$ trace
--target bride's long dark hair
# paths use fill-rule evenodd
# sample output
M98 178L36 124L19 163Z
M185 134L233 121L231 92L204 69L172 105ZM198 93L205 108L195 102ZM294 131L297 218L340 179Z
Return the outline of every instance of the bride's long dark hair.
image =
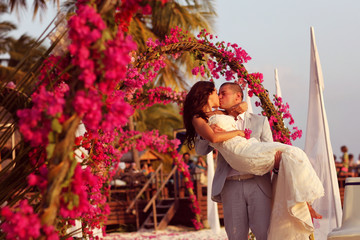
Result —
M196 135L195 129L192 123L192 120L194 116L203 118L205 121L209 121L207 115L203 112L203 108L208 102L208 98L213 91L215 90L215 86L213 82L207 81L200 81L195 83L187 95L184 103L183 118L184 125L186 129L185 142L190 149L194 147Z

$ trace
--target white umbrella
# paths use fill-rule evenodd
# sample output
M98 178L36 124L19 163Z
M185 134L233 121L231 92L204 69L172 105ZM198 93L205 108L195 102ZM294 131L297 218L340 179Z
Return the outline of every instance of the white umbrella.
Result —
M305 146L305 151L324 186L325 192L325 196L317 200L313 204L313 208L324 217L321 219L314 219L315 232L314 234L316 240L327 239L327 234L333 229L339 227L341 223L342 213L340 197L338 184L335 165L331 143L323 96L324 82L318 53L315 41L314 31L311 26L311 54L309 99L307 124Z
M282 95L279 81L278 76L278 71L276 67L274 72L275 76L275 82L276 94L278 97L282 97Z
M220 233L220 224L218 212L218 207L217 202L212 201L211 197L212 187L212 183L214 176L214 168L215 170L214 164L213 153L211 150L211 152L207 154L207 166L208 164L207 171L207 181L208 179L207 186L207 216L209 225L213 232L216 234Z

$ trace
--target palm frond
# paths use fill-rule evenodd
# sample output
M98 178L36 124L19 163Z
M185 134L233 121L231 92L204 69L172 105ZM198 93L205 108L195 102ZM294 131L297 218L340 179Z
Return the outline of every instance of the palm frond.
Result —
M9 0L8 2L9 2L10 10L12 13L15 9L16 12L18 12L20 8L27 9L27 1L25 0Z
M163 105L161 104L156 104L144 110L138 110L138 117L134 120L136 120L136 129L139 131L148 131L156 129L159 130L160 134L164 134L170 137L174 136L173 135L173 130L183 127L182 118L177 107L172 104Z
M70 13L75 12L76 8L76 2L78 1L74 0L66 0L66 1L62 3L61 7L61 11L66 13Z
M40 13L40 19L42 18L42 14L47 10L47 3L50 1L44 0L34 0L33 3L33 20L37 14ZM17 13L22 9L27 9L27 1L25 0L8 0L9 5L10 9L11 12L16 11ZM60 4L59 0L53 0L52 2L58 6L60 5Z
M136 42L138 46L138 50L141 52L146 50L146 42L147 42L149 38L156 39L157 39L157 37L148 27L145 22L142 21L138 18L134 18L134 20L130 22L129 33L133 38L135 42Z
M33 5L33 21L35 18L37 13L39 12L40 20L42 20L43 13L47 10L47 5L46 0L34 0ZM40 12L38 11L41 10Z
M36 40L23 36L18 41L14 40L13 47L17 46L22 49L17 51L22 53L23 58L15 67L0 67L1 78L0 91L0 120L3 130L0 135L0 151L8 147L7 143L13 134L17 132L17 125L18 119L16 112L20 109L31 107L31 100L29 97L35 90L36 85L33 81L37 81L37 77L44 62L44 58L46 58L54 48L64 34L60 36L45 52L41 44L54 29L52 29L49 33L42 38L40 37ZM32 148L20 138L17 142L16 146L12 146L9 152L16 152L16 157L8 166L0 171L0 187L3 191L0 195L0 205L6 201L9 205L14 204L18 199L24 196L29 189L27 185L27 178L35 166L31 165L28 160L28 153ZM21 71L27 63L26 59L32 59L36 61L29 65L26 73ZM16 89L10 89L6 86L9 81L16 81ZM20 43L20 42L27 46L27 52ZM17 55L12 53L13 56ZM38 56L34 57L37 53ZM49 26L53 23L51 22Z
M8 34L6 33L12 30L15 30L16 29L16 25L8 21L2 21L4 22L0 22L0 36Z
M211 32L212 28L212 20L216 15L211 1L197 1L192 1L178 1L169 1L163 7L159 1L154 1L151 3L152 11L151 19L138 13L134 18L129 27L129 33L137 43L140 51L141 52L146 50L146 42L149 38L163 40L165 36L170 34L170 30L177 26L188 31L190 36L204 28ZM168 59L166 62L167 66L160 72L158 77L155 81L156 85L167 86L171 87L176 90L181 90L186 89L189 85L187 79L192 78L191 71L194 65L195 61L189 54L183 54L175 61Z
M8 9L8 5L1 1L0 4L0 14L3 13L7 13Z

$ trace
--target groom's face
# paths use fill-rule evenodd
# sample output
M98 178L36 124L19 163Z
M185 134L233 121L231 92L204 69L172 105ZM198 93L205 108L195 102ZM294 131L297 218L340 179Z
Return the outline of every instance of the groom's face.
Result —
M234 91L229 85L225 85L220 88L219 93L220 108L225 109L225 110L230 108L239 103L242 101L241 93Z

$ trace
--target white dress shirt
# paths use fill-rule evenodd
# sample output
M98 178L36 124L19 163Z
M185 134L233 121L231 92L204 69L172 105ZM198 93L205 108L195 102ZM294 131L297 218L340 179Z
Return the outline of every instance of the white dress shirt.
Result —
M239 131L240 130L244 130L244 126L245 120L244 122L245 112L241 114L240 114L237 116L236 125ZM233 176L246 174L248 174L244 172L240 172L233 169L232 168L230 172L229 170L228 177Z

